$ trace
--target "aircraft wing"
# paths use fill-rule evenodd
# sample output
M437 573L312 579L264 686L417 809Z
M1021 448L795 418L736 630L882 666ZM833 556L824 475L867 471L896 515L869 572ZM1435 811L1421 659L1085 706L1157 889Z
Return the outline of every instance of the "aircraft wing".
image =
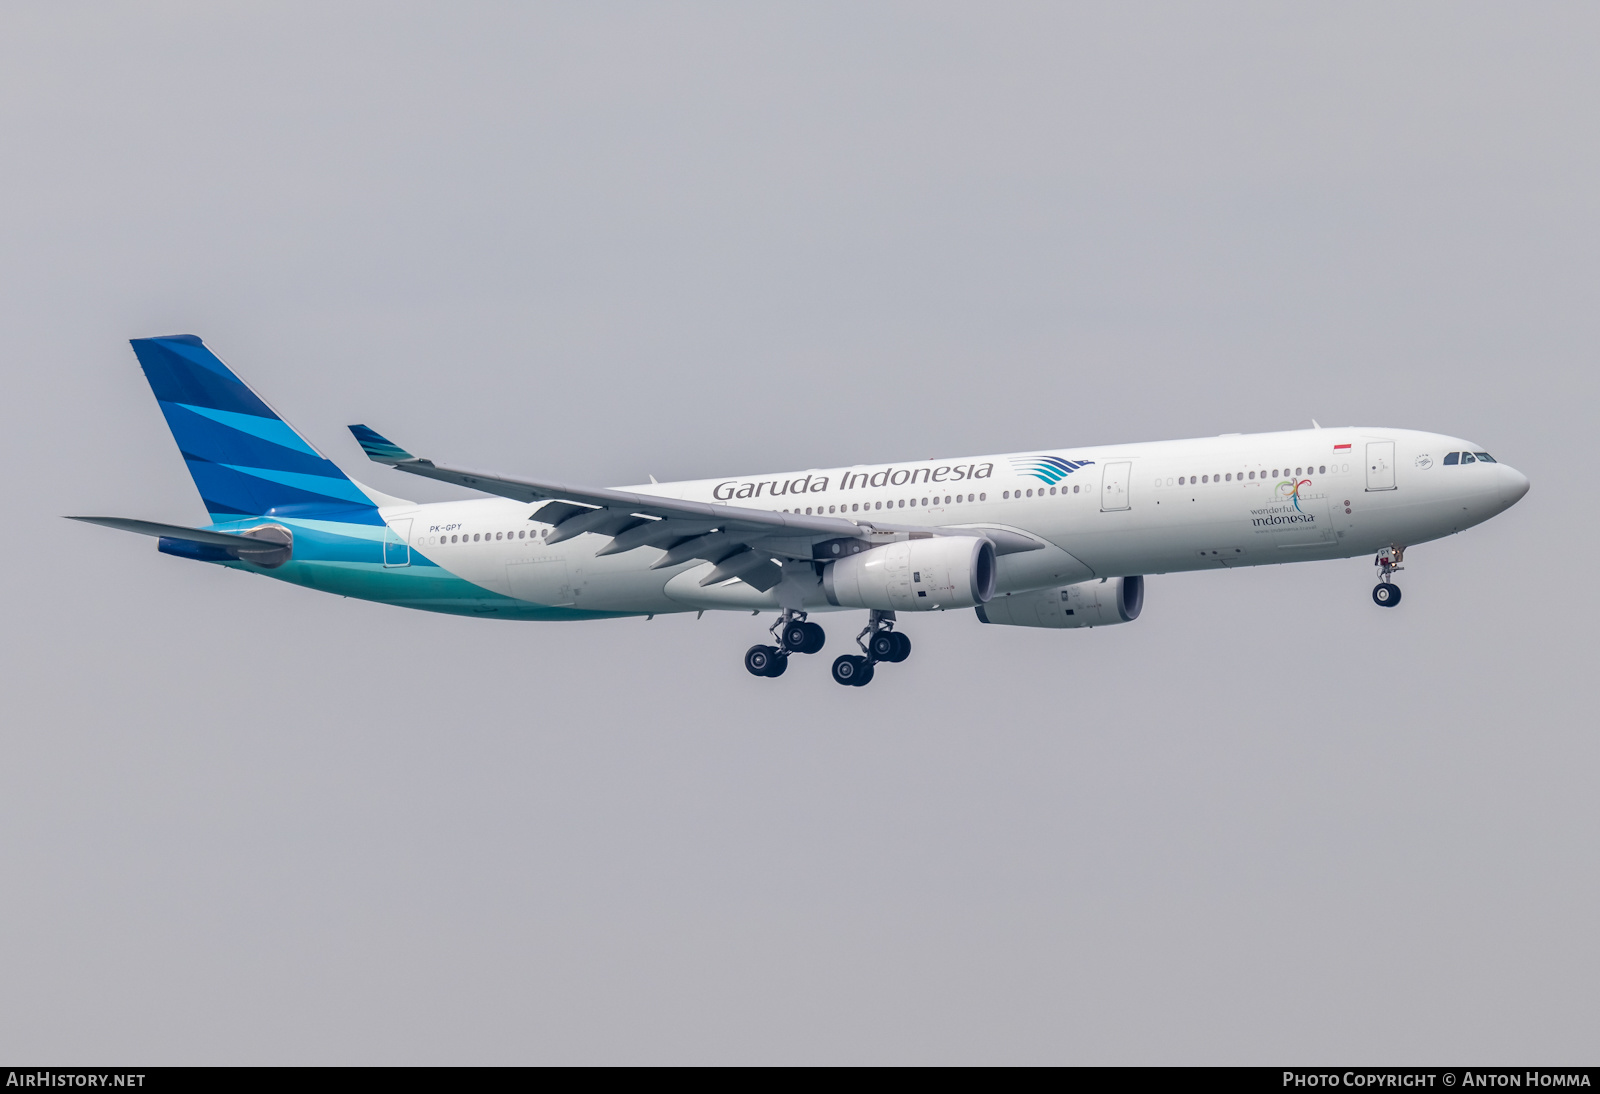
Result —
M519 478L441 464L416 457L365 426L352 425L349 429L370 459L401 471L528 503L545 502L530 517L554 525L547 542L555 544L588 532L612 538L597 554L607 555L649 546L666 552L654 568L671 567L696 558L718 564L700 584L711 585L736 577L764 591L781 581L781 569L772 556L809 560L840 552L817 552L817 546L839 540L856 540L864 547L875 528L838 517L814 516L682 500L618 490Z
M962 529L938 533L925 527L895 525L682 500L618 490L519 478L441 464L411 454L362 424L348 428L370 459L401 471L528 503L545 502L530 517L554 525L546 541L552 545L588 532L612 538L597 554L609 555L647 546L666 552L653 568L676 566L696 558L717 564L699 584L712 585L736 577L764 591L781 581L781 569L774 557L811 561L856 552L872 545L872 536L948 534L991 538L999 553L1042 547L1000 530Z

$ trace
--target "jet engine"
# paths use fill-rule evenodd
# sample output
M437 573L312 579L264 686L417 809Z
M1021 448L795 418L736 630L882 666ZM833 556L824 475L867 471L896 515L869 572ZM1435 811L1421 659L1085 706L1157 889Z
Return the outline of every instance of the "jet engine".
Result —
M1007 595L976 607L976 614L983 623L1044 628L1073 628L1111 625L1133 621L1141 613L1144 595L1144 578L1139 575L1089 581L1052 589Z
M995 548L987 539L969 536L942 536L888 544L831 562L823 572L823 587L830 605L900 611L924 611L971 607L987 603L993 595L996 575Z

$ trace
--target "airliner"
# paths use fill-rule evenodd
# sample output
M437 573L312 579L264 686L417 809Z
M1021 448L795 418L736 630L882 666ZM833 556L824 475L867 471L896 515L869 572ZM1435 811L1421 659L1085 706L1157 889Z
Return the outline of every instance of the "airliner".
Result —
M1462 531L1506 510L1526 494L1529 480L1476 443L1448 435L1390 428L1344 427L911 461L603 488L479 471L418 457L363 424L349 429L369 460L489 496L423 505L390 496L350 478L282 418L194 335L134 339L131 344L211 519L202 528L107 516L70 518L158 538L159 552L283 580L320 591L429 611L507 620L564 621L721 610L773 614L769 641L750 646L743 663L755 677L781 677L792 656L820 653L826 636L811 614L865 610L865 625L831 667L835 682L854 687L870 683L878 665L905 662L912 645L900 623L917 613L971 609L985 625L1054 629L1090 628L1133 622L1141 613L1148 575L1375 555L1374 603L1392 609L1402 598L1394 579L1408 547Z

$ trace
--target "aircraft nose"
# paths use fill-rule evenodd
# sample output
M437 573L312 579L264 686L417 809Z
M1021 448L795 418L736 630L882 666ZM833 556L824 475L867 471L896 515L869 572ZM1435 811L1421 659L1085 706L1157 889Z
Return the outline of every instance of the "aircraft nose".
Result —
M1525 496L1531 486L1527 477L1520 472L1504 464L1501 464L1502 477L1501 496L1504 506L1508 508Z

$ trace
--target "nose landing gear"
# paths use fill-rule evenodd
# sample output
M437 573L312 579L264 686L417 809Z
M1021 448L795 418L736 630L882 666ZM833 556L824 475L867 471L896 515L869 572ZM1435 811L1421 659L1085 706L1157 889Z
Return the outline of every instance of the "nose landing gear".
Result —
M1400 603L1402 593L1400 587L1391 581L1391 575L1404 568L1400 564L1403 560L1405 548L1401 546L1392 546L1379 552L1374 564L1380 567L1380 575L1379 582L1372 591L1372 597L1375 603L1382 607L1394 607Z
M819 625L806 621L804 612L785 608L771 629L777 645L756 645L747 650L744 660L747 671L756 676L774 678L783 674L791 654L816 654L825 645L825 632Z

